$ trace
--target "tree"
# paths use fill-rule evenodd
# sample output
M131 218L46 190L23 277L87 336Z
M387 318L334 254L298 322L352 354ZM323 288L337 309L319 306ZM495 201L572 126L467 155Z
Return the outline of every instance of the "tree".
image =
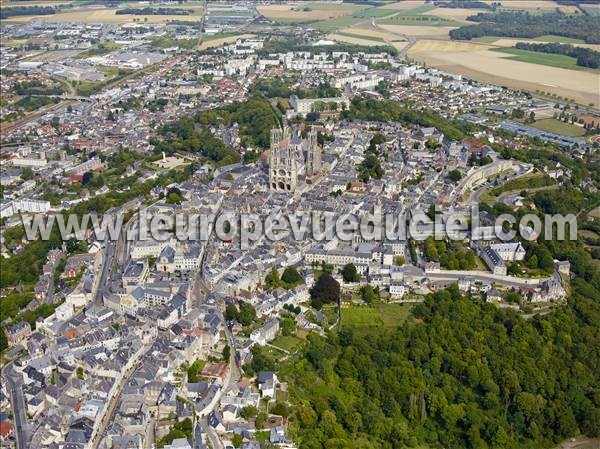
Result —
M77 367L76 371L76 375L79 380L83 380L84 378L84 371L82 367Z
M352 263L348 263L342 268L341 273L343 278L345 282L357 282L359 281L361 277L357 270L356 266Z
M271 288L273 289L278 288L281 284L281 280L278 272L276 268L274 266L266 276L265 279L265 285L267 288Z
M284 271L281 277L281 280L284 284L287 289L292 288L304 282L304 280L295 267L287 267Z
M318 279L310 290L311 304L315 309L321 309L324 304L335 303L339 303L340 293L340 285L329 273L323 273Z
M360 292L361 299L368 304L371 304L379 299L379 296L377 291L370 285L365 285L360 288L359 292Z
M295 321L291 318L287 317L281 320L280 325L282 335L287 336L294 335L296 331L296 325Z
M175 187L172 188L168 190L166 197L166 203L171 204L180 204L183 200L184 199L179 189Z
M244 302L240 306L239 310L238 321L244 326L250 325L256 318L256 311L254 307L249 303Z
M243 442L243 437L239 434L234 434L232 438L232 443L235 448L239 448L242 446Z
M264 426L264 425L268 418L268 416L265 412L261 412L259 413L258 414L255 423L256 428L258 429L262 429Z
M249 419L255 417L256 417L258 412L256 407L251 405L250 405L243 407L240 412L241 417L245 419Z
M231 354L231 349L229 345L225 345L222 352L223 360L227 362L229 362Z
M455 170L451 170L448 174L449 179L454 183L457 183L462 178L462 174L458 170L454 169Z
M234 304L228 304L225 311L224 316L227 321L229 321L238 320L239 312L237 308Z
M31 180L33 177L33 172L31 168L29 167L24 167L21 173L21 178L24 180Z
M396 256L394 260L395 265L399 266L403 266L404 265L406 261L404 256Z
M289 407L286 403L278 401L271 409L270 411L272 414L281 416L286 419L289 415L290 411Z
M88 171L82 175L82 185L86 185L92 180L93 174L92 172Z
M538 260L537 255L534 254L529 258L528 263L529 268L534 269L538 268Z

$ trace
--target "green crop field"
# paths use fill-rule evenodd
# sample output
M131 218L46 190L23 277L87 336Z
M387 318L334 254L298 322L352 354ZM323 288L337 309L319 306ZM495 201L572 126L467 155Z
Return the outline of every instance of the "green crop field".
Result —
M584 41L580 39L566 37L553 35L544 35L539 37L531 38L508 37L504 36L485 36L473 39L473 41L483 43L493 43L497 41L502 39L507 40L517 40L521 42L549 42L554 43L577 44L584 43Z
M331 19L317 22L311 25L311 26L320 30L320 31L327 32L335 31L336 29L343 28L353 25L365 19L363 19L352 17L339 17L337 18Z
M459 27L464 25L464 23L434 16L420 15L408 15L402 14L383 19L378 23L389 25L429 26L438 27L450 27L452 26Z
M398 13L398 10L381 8L369 8L364 10L358 11L353 14L353 17L363 18L378 17L383 17L392 15Z
M398 10L400 11L402 15L406 16L411 15L418 15L423 14L432 10L435 9L435 6L429 5L422 5L411 9L403 10Z
M517 49L513 47L509 47L505 48L495 48L491 50L512 55L506 59L554 67L575 70L582 70L598 72L598 70L590 69L576 65L576 58L564 55L553 54Z
M378 42L383 43L385 43L385 40L383 38L375 36L371 36L364 34L356 34L348 32L341 32L341 31L336 34L338 34L344 36L360 39Z

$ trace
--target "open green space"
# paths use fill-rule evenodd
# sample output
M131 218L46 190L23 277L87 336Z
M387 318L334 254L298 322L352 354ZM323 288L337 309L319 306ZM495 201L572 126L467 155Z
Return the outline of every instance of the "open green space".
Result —
M399 304L391 304L381 303L370 306L343 306L341 309L341 322L342 326L359 327L375 327L394 328L403 323L410 314L410 306Z
M344 36L371 41L383 43L386 41L382 38L377 36L372 36L357 34L346 32L338 32L337 34Z
M530 126L546 131L567 136L574 137L579 137L584 135L585 131L583 127L568 123L563 122L559 120L552 118L546 118L548 119L543 119L530 124Z
M403 10L398 10L400 11L402 15L406 16L411 15L418 15L426 13L436 8L435 6L431 5L422 5L411 9Z
M399 10L380 8L370 8L358 11L352 15L355 17L364 18L379 17L384 17L396 14Z
M477 42L486 43L493 43L498 40L503 39L517 39L522 42L547 42L558 43L573 44L584 43L584 41L580 39L573 38L561 36L551 35L544 35L539 37L531 38L512 38L504 36L485 36L473 39L473 41Z
M434 16L420 15L408 15L402 14L386 18L380 21L381 24L394 25L424 26L441 27L441 26L448 27L452 26L455 27L459 27L464 25L464 23L449 19L446 19Z
M585 68L577 65L576 62L576 58L564 55L552 54L519 49L512 47L502 48L494 48L491 50L511 55L508 59L523 62L531 63L553 67L575 70L583 70L597 72L599 70Z
M297 24L306 24L311 23L315 21L315 19L307 18L288 18L279 17L275 18L272 18L273 21L282 24L290 25Z
M229 32L221 32L223 33L209 34L203 34L202 36L202 40L203 42L207 42L219 39L221 39L237 35L239 33Z
M344 28L355 24L365 19L353 17L339 17L337 18L315 22L311 26L321 31L326 32L330 32L340 28Z
M285 336L281 335L271 342L272 345L285 350L289 352L293 352L305 341L298 337L290 335Z

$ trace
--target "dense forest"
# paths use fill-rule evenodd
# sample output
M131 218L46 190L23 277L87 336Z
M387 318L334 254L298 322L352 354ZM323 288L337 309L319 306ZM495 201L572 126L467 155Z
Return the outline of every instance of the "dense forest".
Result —
M48 15L55 14L56 10L50 6L20 6L16 7L4 7L0 8L0 19L5 19L11 17L20 16L43 15Z
M480 9L491 9L495 10L497 5L500 5L500 2L494 3L489 4L481 1L473 0L451 0L447 1L434 1L435 6L445 8L457 8Z
M429 110L418 110L406 107L395 101L389 100L382 100L382 101L366 99L356 97L352 99L350 109L341 113L342 118L350 119L379 121L383 122L396 121L405 124L416 124L427 127L434 127L440 131L448 138L452 140L460 140L466 137L466 133L470 133L476 131L477 127L467 122L461 121L449 120L442 117Z
M303 358L286 369L292 382L292 394L297 405L293 422L303 449L339 448L351 449L423 447L468 448L550 448L558 441L582 433L592 436L600 435L600 397L599 386L600 310L594 300L600 298L600 290L590 290L588 296L576 293L568 306L548 316L526 320L513 311L501 309L461 295L455 284L449 289L432 294L413 310L413 318L391 333L380 331L358 333L349 327L325 338L313 336Z
M598 33L598 18L581 14L577 15L569 15L558 13L530 14L526 12L511 11L491 13L481 13L467 18L471 21L478 22L478 25L469 25L450 31L450 38L468 40L484 36L501 36L510 37L533 38L545 35L554 35L580 39L589 44L600 44L600 33Z
M225 107L200 112L194 117L185 117L164 126L159 130L163 139L151 139L156 151L172 154L178 151L198 152L217 165L224 165L239 162L240 158L238 153L233 149L226 146L220 138L214 137L208 128L239 123L239 136L243 146L252 147L268 148L270 140L270 129L280 125L281 112L272 106L266 98L258 94L252 96L244 102L237 102Z
M331 86L328 82L320 83L317 87L308 89L299 87L291 88L292 84L297 84L298 80L294 78L274 78L270 79L264 78L259 78L252 86L250 92L260 93L269 98L274 98L278 97L285 98L295 95L302 99L307 98L321 98L336 97L342 95L342 90Z
M531 43L519 42L514 46L519 49L546 53L566 55L577 59L576 64L583 67L596 68L600 68L600 52L588 48L578 47L572 45L556 43Z

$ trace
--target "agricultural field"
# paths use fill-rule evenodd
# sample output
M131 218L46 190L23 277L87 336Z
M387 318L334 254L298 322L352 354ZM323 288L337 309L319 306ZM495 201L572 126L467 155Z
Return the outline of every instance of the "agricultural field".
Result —
M379 23L387 25L400 25L417 26L440 27L459 27L463 25L463 23L452 20L429 15L407 15L399 14L397 15L380 20Z
M434 7L435 6L422 4L415 7L413 7L401 10L401 14L404 15L419 15L427 13L431 11L436 8Z
M442 18L449 20L453 20L468 23L472 23L467 21L467 17L475 15L481 12L485 12L485 10L477 9L455 8L436 8L428 12L428 14L434 16Z
M324 20L351 15L355 11L361 9L360 5L348 4L307 3L305 4L284 4L262 5L257 8L260 14L271 20L282 21L301 21Z
M576 44L584 44L583 40L579 39L553 35L546 35L533 38L510 38L498 36L485 36L474 39L474 41L502 46L513 46L517 42L532 42L553 43Z
M493 48L492 50L494 51L509 55L506 59L542 65L573 70L585 70L600 73L597 69L592 69L576 65L576 58L565 55L554 54L525 50L509 47Z
M374 36L366 34L360 34L353 32L339 31L335 34L350 37L351 37L364 40L372 41L378 43L385 43L385 41L383 37L378 36ZM354 31L353 29L350 30Z
M409 51L409 56L414 59L453 73L458 73L482 81L532 91L539 90L560 96L572 99L581 104L591 104L598 105L598 73L581 70L572 70L559 67L553 67L521 61L511 59L509 54L498 51L494 51L495 47L479 43L459 41L419 40Z
M450 39L448 34L450 30L455 29L455 27L418 26L408 25L388 25L382 24L380 27L393 33L414 37L418 39Z
M501 2L503 9L513 9L536 10L536 9L549 10L554 9L559 6L555 1L545 0L506 0ZM495 2L495 0L482 0L486 3L491 4Z
M400 11L404 11L416 8L420 6L424 6L425 4L424 0L408 0L404 1L399 2L386 4L385 7L386 8L394 9Z
M347 17L340 17L328 20L317 22L310 26L324 32L329 32L334 31L338 29L348 27L356 24L365 20L363 19L346 16Z
M584 4L586 5L581 5L581 8L586 11L585 12L589 14L589 15L600 16L600 4Z
M367 37L358 35L354 35L350 33L336 32L327 35L327 39L334 40L338 42L350 43L351 44L366 46L370 46L381 45L385 43L384 41L373 40Z
M371 17L379 18L388 16L399 13L398 11L393 9L379 8L369 8L364 10L361 10L353 14L353 17L364 18L373 18Z

